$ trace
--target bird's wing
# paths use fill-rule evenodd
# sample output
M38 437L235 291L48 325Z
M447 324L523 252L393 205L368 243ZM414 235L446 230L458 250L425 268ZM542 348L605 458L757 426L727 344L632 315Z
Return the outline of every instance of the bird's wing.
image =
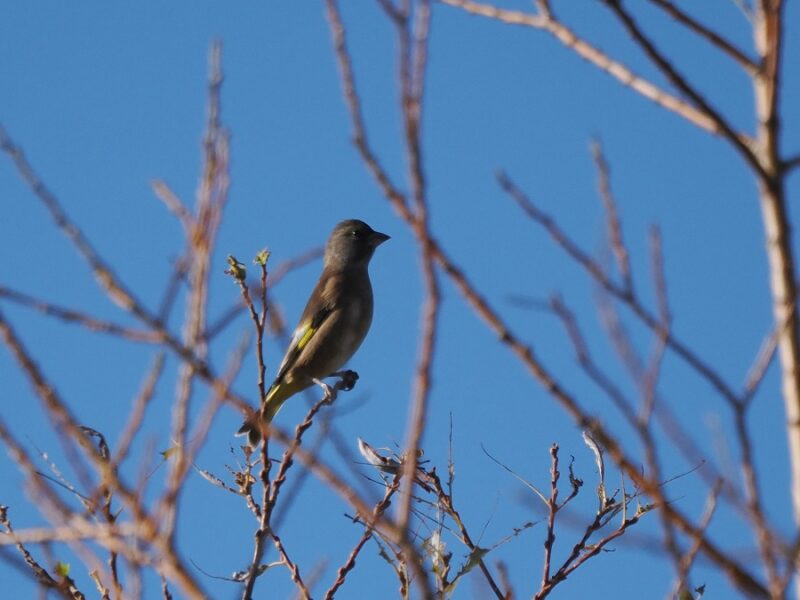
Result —
M280 366L275 382L281 382L286 373L293 367L301 353L333 311L330 306L324 305L308 318L302 320L295 330L286 353Z

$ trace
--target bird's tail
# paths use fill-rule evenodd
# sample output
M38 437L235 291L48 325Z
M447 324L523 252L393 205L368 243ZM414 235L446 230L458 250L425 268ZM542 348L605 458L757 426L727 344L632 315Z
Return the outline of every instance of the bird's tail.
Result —
M259 445L262 439L262 423L270 423L281 407L283 403L294 391L289 392L287 384L273 384L268 391L263 402L261 410L257 411L246 420L235 434L237 437L242 436L247 436L247 442L250 447L254 449Z
M261 441L262 437L260 419L260 411L255 413L245 421L237 431L235 437L246 436L248 445L251 449L255 449Z

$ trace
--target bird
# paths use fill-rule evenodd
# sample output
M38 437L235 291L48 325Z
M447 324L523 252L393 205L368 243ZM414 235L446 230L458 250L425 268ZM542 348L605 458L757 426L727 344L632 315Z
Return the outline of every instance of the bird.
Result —
M368 266L376 248L391 237L373 229L362 220L350 219L336 224L325 245L322 273L307 302L274 380L262 400L260 410L246 420L237 432L237 436L247 436L249 447L256 448L261 440L260 419L269 424L287 399L340 369L360 347L370 327L373 314L373 295Z

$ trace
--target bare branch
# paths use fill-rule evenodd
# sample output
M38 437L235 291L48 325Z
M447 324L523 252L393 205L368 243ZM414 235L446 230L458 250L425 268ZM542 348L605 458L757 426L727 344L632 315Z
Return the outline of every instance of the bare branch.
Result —
M141 426L146 408L154 396L156 384L160 378L163 371L164 361L164 355L160 352L156 357L142 388L133 403L133 409L124 429L119 438L116 451L111 465L118 466L126 458L132 443Z
M60 306L0 285L0 297L25 307L33 309L41 313L61 320L67 323L80 325L91 331L117 336L134 342L159 343L164 342L164 333L160 331L149 331L130 328L108 321L101 320L85 313Z
M712 46L717 48L742 66L749 76L755 76L759 68L755 61L749 57L732 43L693 17L669 0L649 0L663 10L681 24L691 31L707 41Z
M576 244L559 226L550 216L537 207L523 191L518 188L506 174L500 173L497 178L502 188L522 209L526 214L543 228L568 255L587 271L594 281L615 298L624 303L643 324L653 331L658 331L661 325L659 319L641 304L637 297L608 278L602 267ZM739 401L739 397L718 373L685 344L670 333L666 340L669 347L710 383L729 404L734 405Z
M677 114L696 126L713 134L722 134L718 123L702 110L698 110L690 104L660 88L650 81L636 74L624 64L610 57L583 39L565 25L558 21L550 14L533 15L516 11L502 9L489 4L465 0L439 0L444 3L461 9L469 13L501 21L505 23L524 26L547 31L561 43L582 58L616 79L624 86L630 88L662 108ZM747 140L742 134L742 139Z
M668 596L669 599L680 598L682 592L685 588L689 572L696 558L700 548L697 538L695 538L691 546L683 556L680 561L680 567L673 590ZM712 490L707 500L703 516L699 524L699 531L704 533L709 526L717 505L718 498L722 485L721 480Z
M2 313L0 311L0 336L29 380L45 409L58 429L79 445L109 488L119 495L141 528L138 535L155 546L162 552L162 559L159 567L163 573L178 583L189 598L201 598L205 595L178 558L173 548L158 532L158 526L142 505L138 496L122 483L115 472L93 446L53 387L46 379ZM7 435L4 440L9 444L9 439Z
M550 582L551 576L550 572L552 552L555 539L555 520L558 509L558 483L560 475L558 468L558 444L553 444L550 450L551 458L551 489L548 501L548 510L547 531L544 546L544 550L543 571L541 583L541 588L544 588Z
M623 240L622 231L616 200L611 190L609 167L604 155L602 146L599 141L594 141L591 145L591 151L598 175L598 189L606 214L607 228L610 246L616 260L619 271L623 281L623 286L628 292L633 293L633 282L630 264L629 253Z
M270 531L270 535L277 550L282 559L283 563L287 566L291 574L292 581L294 582L297 587L301 597L305 600L310 600L311 596L300 574L299 567L290 559L284 546L280 538L274 531Z
M4 506L0 506L0 523L14 542L25 562L32 570L38 582L46 588L54 589L59 592L66 598L74 600L84 600L84 595L76 588L74 583L69 576L65 574L61 576L61 581L56 581L54 577L43 567L37 562L19 539L15 535L10 521L8 518L8 507Z
M168 209L176 216L183 227L187 239L190 239L197 224L194 217L186 206L181 200L165 182L161 180L156 180L152 182L153 190L157 198L161 200Z
M417 5L413 31L402 27L399 32L401 43L400 56L405 56L407 52L412 52L407 72L401 68L401 84L403 100L403 112L406 129L406 148L409 164L409 174L416 211L416 224L415 233L422 252L422 267L426 297L423 307L423 323L412 405L403 460L405 482L399 505L397 518L398 526L404 530L408 528L417 464L417 456L426 421L428 400L430 394L432 366L435 349L440 301L439 283L429 245L429 227L426 186L421 153L420 129L422 116L425 71L427 63L427 48L431 14L429 0L424 0Z
M622 0L603 0L620 21L625 28L648 57L652 61L674 86L689 98L707 118L714 122L715 132L730 142L760 178L768 179L769 175L754 152L754 143L752 139L745 135L736 131L727 121L710 103L667 59L662 52L657 49L654 43L641 29L631 14L623 6Z
M287 259L277 264L270 273L270 290L274 288L287 274L320 258L323 253L323 247L315 247L295 257ZM210 324L204 338L210 341L222 331L242 313L248 309L244 301L240 300L223 312L223 314ZM268 311L273 313L272 321L276 317L272 300L268 299Z
M344 584L348 573L355 567L356 559L364 545L372 538L373 529L367 525L364 532L359 540L348 556L345 562L337 571L337 578L325 593L324 600L333 600L336 591ZM399 471L395 475L393 481L387 486L383 497L375 506L373 510L372 517L373 522L385 512L390 505L392 496L396 493L399 488L403 472Z
M184 361L192 365L197 375L213 387L221 389L225 386L215 375L210 365L196 356L193 349L184 345L168 331L160 318L155 316L130 292L104 260L94 249L79 228L68 216L54 195L50 192L25 158L21 150L8 136L5 130L0 125L0 148L12 157L19 173L35 195L49 211L57 226L73 244L92 270L99 284L114 302L125 309L158 334L165 344ZM229 390L226 398L244 412L249 406L246 401Z
M191 262L189 270L189 290L184 327L183 341L185 346L192 349L197 358L205 360L207 353L207 341L203 338L206 327L210 261L223 210L227 200L228 182L229 136L222 126L220 118L220 100L222 80L221 59L221 47L218 42L213 44L210 53L210 70L208 88L208 111L206 131L204 141L205 161L196 200L194 223L190 237L187 241L191 248ZM193 363L183 362L180 366L173 413L171 438L176 447L175 459L168 475L168 491L164 500L164 527L171 537L175 530L177 504L181 491L179 484L189 467L186 455L190 403L193 391L193 383L198 371Z

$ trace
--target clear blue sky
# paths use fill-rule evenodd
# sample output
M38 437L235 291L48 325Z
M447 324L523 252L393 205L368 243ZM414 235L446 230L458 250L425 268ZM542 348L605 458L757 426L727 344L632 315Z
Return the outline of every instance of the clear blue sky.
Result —
M322 243L336 221L357 216L392 237L371 263L376 312L369 337L350 365L362 375L357 388L341 400L349 409L336 423L354 452L357 435L380 447L403 441L416 354L422 293L417 245L377 190L355 153L321 3L149 2L126 8L104 2L50 3L6 2L0 9L0 120L99 251L147 304L156 308L174 258L182 251L179 225L154 197L149 182L161 177L187 202L193 203L200 166L208 50L213 38L223 41L223 120L232 133L230 201L216 251L210 302L211 320L237 299L237 290L223 274L226 254L248 261L264 245L272 250L274 264ZM567 387L616 431L624 431L606 398L580 374L563 331L552 316L511 305L512 294L542 299L559 290L576 313L603 365L632 391L601 330L588 280L498 188L493 173L502 167L592 253L603 243L604 225L588 143L595 136L604 143L640 290L652 300L646 245L648 224L661 226L675 330L733 384L741 383L771 322L762 230L753 182L729 147L618 85L542 34L474 18L437 4L434 14L424 138L433 232L522 338L530 342ZM543 518L533 496L481 452L481 445L529 480L547 488L550 444L557 441L587 484L574 510L588 520L593 509L594 463L573 423L474 316L451 284L443 279L443 310L425 448L426 457L443 472L447 461L449 420L452 414L456 504L471 532L489 547L527 521ZM79 419L117 440L134 395L157 349L94 335L2 302L3 309ZM113 319L129 322L95 285L90 273L19 178L4 156L0 163L0 284ZM375 3L346 1L343 9L372 142L390 172L405 186L393 29ZM225 576L249 563L255 523L240 500L193 476L187 482L180 530L181 554L212 574ZM598 557L564 584L559 597L638 598L667 593L673 573L667 562L640 550L660 527L652 513L616 552ZM362 531L343 516L347 506L318 484L309 484L297 500L282 531L287 547L306 575L323 561L323 590ZM751 132L752 96L738 69L716 53L699 53L696 40L646 11L642 22L738 127ZM775 369L771 370L752 413L768 515L779 528L791 528L783 410ZM729 424L721 399L673 356L667 356L660 392L713 457L724 465ZM59 447L36 399L6 350L0 351L1 414L24 443L59 457ZM564 5L559 14L609 52L625 54L631 67L661 82L602 8ZM176 361L172 356L125 474L133 482L148 451L167 448ZM488 556L505 561L521 598L539 585L544 527L541 523ZM398 588L392 572L369 544L339 597L389 597ZM0 459L0 499L19 529L44 523L22 490L22 477L9 459ZM226 407L216 422L198 465L223 477L240 415ZM320 270L316 262L289 276L273 293L294 323ZM713 536L739 557L754 556L753 541L730 512L722 511L714 519ZM718 0L697 9L748 49L747 24L733 2ZM671 483L667 492L687 515L700 515L706 497L692 475ZM798 73L786 71L785 147L798 150ZM0 577L7 597L33 597L30 579L0 561ZM259 597L287 597L292 587L286 571L274 570L259 583ZM716 599L730 593L725 579L700 565L694 578ZM212 352L218 366L249 324L241 319ZM235 597L238 587L196 573L213 598ZM798 56L797 3L789 3L787 56ZM460 585L456 598L486 597L482 579L474 575ZM255 399L255 364L249 358L236 389ZM84 592L93 588L77 558L59 549ZM305 404L298 399L280 412L279 423L288 427L301 417ZM568 552L579 533L565 524L558 532L557 552ZM674 476L691 468L665 448L664 473ZM324 454L353 482L359 479L327 446ZM269 372L274 372L283 349L273 342L267 350ZM645 353L652 342L643 330L630 324ZM146 597L157 597L158 581L149 577ZM148 488L159 489L166 470L160 469ZM456 564L464 554L453 540Z

